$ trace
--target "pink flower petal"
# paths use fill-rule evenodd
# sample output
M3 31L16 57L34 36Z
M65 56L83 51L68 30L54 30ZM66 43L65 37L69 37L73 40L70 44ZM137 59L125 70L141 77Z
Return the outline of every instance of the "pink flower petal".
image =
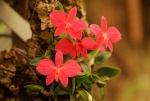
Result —
M87 49L83 48L85 47L80 47L80 51L81 55L85 58L87 57Z
M115 27L111 27L107 30L107 34L108 36L110 41L114 43L119 42L117 41L121 40L121 34Z
M86 29L87 28L87 24L82 20L78 19L80 20L76 20L76 21L72 23L71 28L70 36L75 39L81 39L82 35L82 30Z
M113 47L111 42L109 41L108 40L107 45L111 52L113 52Z
M72 37L70 38L77 39L77 36L75 31L71 29L70 29L69 33L71 34L68 34Z
M92 38L88 37L84 37L82 40L82 44L86 49L90 50L94 50L95 49L94 46L96 43Z
M74 47L72 42L68 39L66 38L62 38L64 39L59 40L55 47L56 52L57 51L59 50L64 54L69 54L73 47Z
M61 82L64 87L67 87L68 83L68 77L62 72L60 72L60 74L59 78Z
M76 53L79 58L81 53L80 51L81 49L80 50L81 46L82 45L77 44L75 45L76 49Z
M81 40L82 36L82 30L77 32L76 33L76 39Z
M69 54L71 55L72 59L75 59L77 53L76 52L76 47L74 45L73 48L71 50Z
M57 68L58 66L58 68L62 66L63 62L63 55L61 51L57 51L55 57L55 63Z
M39 73L43 75L48 75L52 72L50 71L53 71L56 67L53 62L52 60L48 59L42 59L44 60L40 60L37 65L36 68Z
M99 47L101 52L105 52L106 50L104 45L100 45Z
M54 36L58 36L62 34L65 30L64 26L60 27L58 27L55 31Z
M49 85L54 81L55 77L55 71L51 71L51 72L46 78L46 85L48 86Z
M86 22L80 19L75 21L72 23L72 24L71 28L76 32L80 31L87 28L87 26Z
M102 37L101 35L96 41L95 46L94 44L94 49L95 49L101 46L104 42L103 38Z
M50 19L53 25L56 27L64 26L66 22L66 15L63 11L57 10L51 13L50 14Z
M96 24L91 24L90 27L91 32L98 38L102 35L102 31L100 27Z
M67 60L69 61L65 62L66 63L62 66L61 71L68 77L73 77L81 73L81 68L79 64L74 60Z
M101 19L101 24L102 32L106 32L107 28L107 21L103 15Z
M74 20L77 12L77 8L75 7L71 9L68 14L67 22L72 23Z

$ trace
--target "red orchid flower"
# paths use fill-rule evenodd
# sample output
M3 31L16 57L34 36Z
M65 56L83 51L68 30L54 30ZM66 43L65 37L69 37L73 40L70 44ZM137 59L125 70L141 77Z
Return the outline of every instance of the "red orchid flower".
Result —
M97 44L95 46L100 48L101 51L105 51L105 47L106 48L108 47L112 53L113 49L112 43L115 43L119 41L120 39L121 41L121 35L119 31L114 27L109 27L107 31L107 22L104 16L102 16L101 21L101 28L96 24L91 24L90 27L91 32L96 36L97 40Z
M75 40L75 42L70 41L68 38L64 38L58 41L58 43L56 45L55 49L56 51L60 50L64 55L69 53L74 60L77 55L79 58L80 54L85 58L87 57L87 50L94 50L95 41L88 37L86 37L84 38L81 40Z
M87 24L82 20L81 19L75 20L76 15L77 11L77 8L76 7L72 8L69 12L67 17L66 18L66 13L60 10L57 10L51 13L50 14L50 19L52 23L56 28L57 26L56 32L55 30L54 36L58 36L63 33L67 34L66 35L70 34L71 37L75 39L81 38L82 34L82 30L87 28Z
M44 59L39 61L36 67L37 71L41 74L47 76L46 79L46 85L52 84L51 83L55 80L57 82L58 82L58 78L59 79L64 87L67 87L68 83L68 77L73 77L81 73L81 68L79 64L74 60L70 60L66 61L63 65L63 56L61 51L57 51L55 58L55 65L54 62L50 59Z

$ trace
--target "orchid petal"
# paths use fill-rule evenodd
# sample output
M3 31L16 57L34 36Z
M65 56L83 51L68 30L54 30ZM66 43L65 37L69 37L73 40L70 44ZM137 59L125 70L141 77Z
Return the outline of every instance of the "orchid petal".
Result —
M57 51L59 50L64 54L69 54L73 47L74 47L72 42L68 39L66 38L62 38L64 39L59 40L55 47L56 52Z
M69 33L70 33L71 38L75 39L76 41L77 37L76 32L74 30L70 29Z
M110 41L114 43L119 42L117 41L121 40L121 34L115 27L111 27L107 30L107 34L108 36Z
M56 27L64 26L66 21L66 15L63 11L57 10L51 13L50 14L50 19L53 25Z
M104 45L100 45L99 47L101 52L105 52L106 50Z
M76 40L77 39L81 39L82 35L82 30L87 28L87 24L82 20L76 20L76 21L72 23L70 32L70 36Z
M58 68L62 66L63 62L63 55L61 51L57 51L57 52L55 56L55 62L57 68L58 66Z
M75 45L76 49L76 53L79 58L81 53L80 51L81 49L80 50L81 46L82 45L77 44Z
M64 87L67 87L68 83L68 77L62 72L60 72L60 74L59 78L61 82Z
M75 39L81 40L82 36L82 30L77 32L76 31L76 36L77 38Z
M55 31L54 36L58 36L62 34L65 30L64 26L60 27L58 27Z
M56 67L53 62L52 60L48 59L42 59L44 60L40 60L37 65L36 68L39 73L43 75L48 75L52 72L51 71L55 69Z
M101 19L101 24L102 32L105 33L107 29L107 21L103 15Z
M55 71L51 71L51 72L46 78L46 85L48 86L49 85L54 81L55 77Z
M99 37L96 41L95 46L94 44L94 49L98 48L99 47L103 44L104 41L102 37L103 36Z
M72 59L75 59L76 55L76 47L74 46L70 52L69 54L71 55Z
M86 49L91 50L95 49L94 46L96 43L92 38L88 37L84 37L82 40L82 44Z
M91 24L90 27L90 31L98 38L102 35L102 31L100 27L96 24Z
M79 64L74 60L67 60L69 61L65 62L66 63L62 66L61 71L68 77L73 77L81 73L81 68Z
M87 28L87 24L85 23L86 22L80 19L78 20L77 20L73 22L71 27L75 32L82 31L82 30Z
M68 14L67 22L72 23L74 20L77 12L77 8L75 7L71 9Z
M84 47L80 47L80 51L81 55L85 58L87 57L87 51Z
M107 45L111 52L113 52L113 47L111 42L109 41L108 40Z

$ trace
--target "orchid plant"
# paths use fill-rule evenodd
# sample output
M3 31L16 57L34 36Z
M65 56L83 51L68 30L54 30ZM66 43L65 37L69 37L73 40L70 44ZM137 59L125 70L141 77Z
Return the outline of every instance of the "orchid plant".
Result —
M111 56L111 52L113 52L113 48L112 43L115 43L121 40L121 35L119 31L114 27L110 27L107 31L107 21L104 16L102 16L101 21L101 28L99 25L95 24L91 24L89 28L88 27L87 23L83 20L76 17L77 9L78 8L74 7L70 10L68 14L66 14L63 10L61 4L60 10L56 10L49 15L51 23L52 23L54 27L53 28L50 34L53 38L52 45L53 55L49 54L52 56L38 57L34 58L31 62L31 66L32 65L36 66L37 74L38 75L43 75L44 79L46 75L46 85L44 86L36 84L26 85L25 88L32 89L36 89L40 91L42 93L46 95L51 97L52 95L54 100L57 99L58 94L59 95L68 95L70 100L71 101L79 101L83 99L87 100L88 101L95 101L95 100L92 96L92 84L97 84L98 87L103 91L105 87L105 85L109 78L114 76L120 73L120 69L115 67L109 66L102 66L96 70L96 69L93 68L98 65L103 63L105 61ZM89 29L91 33L89 34L85 33L84 31L85 29ZM106 51L107 46L109 48L110 52ZM50 87L50 90L45 89L47 88L46 86Z

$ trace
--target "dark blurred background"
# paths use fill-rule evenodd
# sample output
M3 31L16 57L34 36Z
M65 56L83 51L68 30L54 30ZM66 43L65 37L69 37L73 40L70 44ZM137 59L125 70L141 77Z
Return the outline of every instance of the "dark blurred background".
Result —
M115 66L121 68L121 74L117 76L110 79L107 84L107 89L106 95L103 101L150 101L150 0L84 0L84 3L85 9L87 13L87 21L91 24L99 24L100 26L101 16L105 16L105 19L106 17L108 23L108 27L114 26L121 32L122 36L122 40L119 42L115 44L113 44L114 48L114 50L110 59L102 65L110 65ZM0 23L0 50L9 49L12 45L16 45L17 47L21 47L25 44L14 34L8 34L11 33L11 32L9 28L1 22ZM25 0L6 0L17 11L22 17L26 16ZM93 92L96 99L96 101L99 101L100 97L100 92L94 84L94 88ZM9 44L7 45L3 45L4 42ZM9 1L13 1L14 2L9 2Z

